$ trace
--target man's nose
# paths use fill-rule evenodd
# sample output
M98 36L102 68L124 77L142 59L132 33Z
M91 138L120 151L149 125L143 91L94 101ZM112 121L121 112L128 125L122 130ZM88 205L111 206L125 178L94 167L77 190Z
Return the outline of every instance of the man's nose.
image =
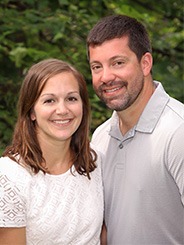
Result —
M104 67L102 71L101 80L103 83L108 83L109 81L113 81L115 78L115 76L112 70L113 69L111 69L108 67Z

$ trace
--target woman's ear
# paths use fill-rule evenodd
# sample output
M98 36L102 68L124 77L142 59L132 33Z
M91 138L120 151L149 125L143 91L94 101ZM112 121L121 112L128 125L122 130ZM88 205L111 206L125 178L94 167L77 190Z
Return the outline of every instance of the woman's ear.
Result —
M153 63L153 59L151 53L148 52L144 54L141 60L142 71L143 71L144 76L146 76L150 75L152 68Z
M34 121L36 120L36 116L34 110L32 108L30 115L31 120Z

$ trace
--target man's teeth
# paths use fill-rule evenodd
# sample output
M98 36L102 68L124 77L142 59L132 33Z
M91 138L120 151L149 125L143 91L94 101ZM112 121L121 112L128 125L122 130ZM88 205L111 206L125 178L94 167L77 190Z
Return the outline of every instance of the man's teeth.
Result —
M120 89L121 88L116 88L112 89L107 89L104 91L108 93L113 92Z

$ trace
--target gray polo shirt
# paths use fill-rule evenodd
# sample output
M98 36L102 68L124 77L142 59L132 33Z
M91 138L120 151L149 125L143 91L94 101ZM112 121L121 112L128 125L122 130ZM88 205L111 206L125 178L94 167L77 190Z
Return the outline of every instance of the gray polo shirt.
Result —
M123 136L120 131L118 118L116 112L113 113L112 117L99 127L97 129L93 135L92 142L104 155L103 170L103 176L105 200L105 221L107 226L108 240L108 245L123 245L134 244L139 245L184 244L184 105L169 96L164 90L161 84L155 81L157 87L142 114L136 126Z

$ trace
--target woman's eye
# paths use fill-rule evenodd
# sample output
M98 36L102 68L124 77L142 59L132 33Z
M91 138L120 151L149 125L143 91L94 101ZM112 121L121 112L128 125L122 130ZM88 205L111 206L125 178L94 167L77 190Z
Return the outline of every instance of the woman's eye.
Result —
M67 100L71 102L77 101L77 98L75 97L69 97Z
M43 102L45 103L53 103L55 101L52 99L48 99Z

